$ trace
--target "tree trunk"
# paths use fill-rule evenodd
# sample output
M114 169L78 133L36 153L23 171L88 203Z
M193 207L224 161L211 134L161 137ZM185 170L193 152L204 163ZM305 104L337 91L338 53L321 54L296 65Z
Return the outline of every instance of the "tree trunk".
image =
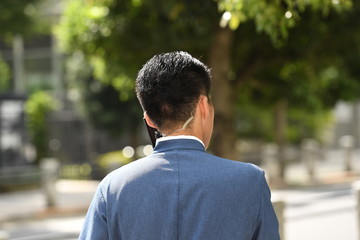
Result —
M219 156L235 160L237 159L237 155L235 145L236 138L234 110L235 109L234 94L231 83L228 77L231 67L231 49L233 37L233 32L227 28L219 28L215 33L210 52L209 64L212 70L212 89L213 103L215 110L215 119L213 136L211 144L211 148L214 153Z
M287 104L286 100L281 100L276 103L274 115L275 134L275 138L278 148L278 176L280 181L284 182L285 178L286 162L285 154L285 150L287 139L286 141L287 129Z
M134 119L130 125L130 129L129 134L130 134L129 141L129 145L133 147L135 150L140 144L139 129L140 129L138 121ZM142 124L141 127L144 127Z

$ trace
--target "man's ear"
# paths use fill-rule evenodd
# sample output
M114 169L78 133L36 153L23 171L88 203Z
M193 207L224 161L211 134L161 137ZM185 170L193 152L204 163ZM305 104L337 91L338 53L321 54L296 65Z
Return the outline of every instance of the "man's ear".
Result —
M209 100L206 95L205 97L204 94L202 97L201 95L199 102L199 106L201 114L201 118L206 118L209 113Z
M145 111L144 113L144 118L147 124L151 127L156 129L157 127L156 126L149 117L147 113Z

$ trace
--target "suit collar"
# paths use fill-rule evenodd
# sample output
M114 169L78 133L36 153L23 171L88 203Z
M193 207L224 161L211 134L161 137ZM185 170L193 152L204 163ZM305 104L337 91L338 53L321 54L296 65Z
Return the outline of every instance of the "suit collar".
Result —
M178 135L176 136L169 136L158 138L156 141L158 142L170 140L181 139L190 139L199 141L204 147L205 149L205 146L203 142L198 138L192 135Z
M161 139L160 141L158 140L154 149L154 152L162 152L171 150L182 149L189 149L196 150L205 151L205 148L203 144L199 139L191 137L192 138L178 136L180 137L173 138L175 137L170 137L166 139Z

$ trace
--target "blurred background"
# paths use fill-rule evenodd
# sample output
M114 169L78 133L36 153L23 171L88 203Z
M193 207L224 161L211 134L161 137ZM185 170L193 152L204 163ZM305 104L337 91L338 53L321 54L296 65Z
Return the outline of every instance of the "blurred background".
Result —
M0 5L0 239L77 239L87 208L98 183L107 173L121 166L151 153L152 148L142 121L143 114L134 94L134 82L137 72L148 59L157 53L185 50L211 67L213 79L212 96L216 112L214 133L209 152L238 161L251 162L263 168L273 193L273 201L279 217L283 239L359 239L358 181L360 177L360 20L360 2L355 0L285 0L279 1L207 0L1 0Z

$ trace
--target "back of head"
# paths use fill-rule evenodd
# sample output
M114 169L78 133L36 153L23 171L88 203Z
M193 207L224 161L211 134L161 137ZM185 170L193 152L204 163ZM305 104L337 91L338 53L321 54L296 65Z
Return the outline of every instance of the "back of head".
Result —
M166 129L174 127L177 124L185 122L193 113L200 95L208 96L211 87L210 74L210 70L202 62L185 52L171 52L162 54L156 55L147 62L139 72L136 81L136 93L142 107L156 126L160 129Z

